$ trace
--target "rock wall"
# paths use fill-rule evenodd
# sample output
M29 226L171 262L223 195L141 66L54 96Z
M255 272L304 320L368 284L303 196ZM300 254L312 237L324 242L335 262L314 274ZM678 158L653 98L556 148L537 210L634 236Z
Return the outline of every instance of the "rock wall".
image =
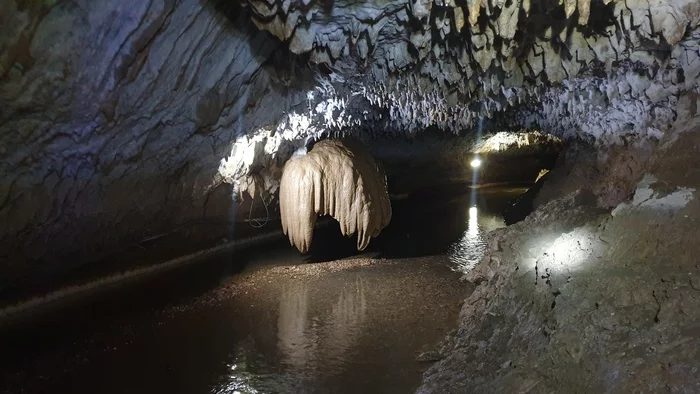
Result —
M686 116L653 151L631 146L618 146L603 161L588 153L572 158L555 170L538 197L539 208L523 221L489 234L489 248L483 260L463 278L476 284L476 289L465 301L460 316L460 328L441 348L442 359L428 370L419 393L566 392L695 392L700 388L697 377L700 366L700 338L697 324L700 308L700 266L697 262L700 202L700 173L694 164L700 151L700 114L695 100L691 111L681 108Z
M228 218L231 201L231 189L216 179L220 160L229 154L232 141L251 130L276 122L285 110L306 98L297 92L304 78L296 75L293 84L279 76L297 60L286 58L277 41L256 29L237 9L223 10L198 0L105 1L46 2L1 1L0 11L0 290L19 285L30 275L40 277L101 256L121 246L187 221L208 217Z

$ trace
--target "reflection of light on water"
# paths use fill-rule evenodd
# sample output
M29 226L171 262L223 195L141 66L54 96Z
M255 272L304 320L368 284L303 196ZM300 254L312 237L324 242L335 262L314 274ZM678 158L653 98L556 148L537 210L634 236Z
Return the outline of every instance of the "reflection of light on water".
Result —
M469 209L469 215L468 228L467 230L468 234L474 236L478 234L478 224L477 211L477 207L474 206Z
M228 378L227 382L223 385L212 390L212 394L257 394L259 391L252 387L249 382L252 378L252 374L246 374L239 372L234 372ZM235 371L237 366L235 364L230 368Z
M285 363L295 368L294 373L298 375L302 371L317 374L317 369L328 369L328 365L318 365L316 357L320 354L328 361L344 363L346 350L351 348L362 332L367 314L367 304L364 281L359 276L354 283L348 283L341 288L337 301L332 307L331 313L321 320L321 328L310 323L309 287L307 283L301 282L288 288L281 293L278 322L278 348L285 356Z
M313 332L309 332L307 325L309 305L309 291L308 284L304 282L292 282L292 285L286 288L281 293L279 306L278 327L278 347L285 356L285 362L297 368L302 368L307 365L315 350L315 346L317 341Z
M229 366L230 372L226 374L223 382L215 387L211 391L212 394L256 394L260 392L252 386L257 385L256 380L256 375L248 371L248 366L246 354L246 349L253 346L252 338L248 338L240 343L235 351L236 355Z
M337 302L332 308L332 312L328 324L328 349L327 353L331 355L330 360L336 360L344 362L345 358L345 352L351 348L362 332L367 315L367 302L365 294L365 284L361 277L357 277L353 287L350 283L342 289Z
M470 164L473 169L472 174L472 186L476 186L478 182L478 178L479 168L481 165L481 160L477 157L472 160ZM477 144L480 143L482 137L483 131L483 124L484 120L481 116L478 123L476 139ZM470 204L473 208L476 206L476 193L475 189L472 189L471 194L471 198Z
M479 214L477 206L472 206L469 210L467 228L462 237L451 246L448 253L451 262L454 266L454 269L460 272L467 272L473 268L482 258L486 250L486 243L485 234L495 229L500 228L505 226L503 219L499 216L483 213Z
M256 344L253 336L236 345L234 360L228 364L223 381L211 390L211 394L252 394L274 392L305 392L306 384L313 382L323 375L332 376L351 367L349 362L354 356L351 351L356 348L366 332L369 312L365 279L358 275L353 280L349 280L337 287L333 287L330 294L319 295L317 286L312 286L307 280L296 280L286 281L279 292L279 298L277 320L277 346L284 370L275 372L258 370ZM331 306L327 312L319 313L319 306Z

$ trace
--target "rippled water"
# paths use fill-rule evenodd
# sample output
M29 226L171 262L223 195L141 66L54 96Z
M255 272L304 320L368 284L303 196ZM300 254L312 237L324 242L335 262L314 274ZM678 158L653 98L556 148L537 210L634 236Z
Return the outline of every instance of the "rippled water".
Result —
M450 330L454 329L461 304L472 288L456 280L480 258L484 248L483 233L503 225L496 212L520 190L481 191L476 208L472 210L464 194L439 199L430 194L394 203L395 216L390 227L372 244L368 252L356 256L354 240L340 237L338 231L317 231L311 255L302 257L283 240L259 249L217 258L164 275L157 280L113 291L108 296L50 314L30 325L2 333L0 361L0 392L114 393L403 393L415 390L435 348Z
M453 265L455 270L465 273L472 269L480 260L486 251L486 236L489 232L499 228L505 227L505 222L502 217L498 214L490 212L479 212L479 207L470 207L468 216L467 229L459 239L451 245L448 251L448 255Z

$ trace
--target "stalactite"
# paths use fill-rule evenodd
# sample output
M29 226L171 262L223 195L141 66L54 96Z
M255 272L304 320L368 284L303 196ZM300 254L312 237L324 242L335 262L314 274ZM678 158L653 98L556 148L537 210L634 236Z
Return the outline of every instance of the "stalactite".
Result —
M381 167L357 140L324 140L317 143L309 153L289 160L285 166L280 185L280 209L283 231L289 237L290 243L303 253L308 251L312 242L314 225L318 216L329 215L338 220L343 235L350 236L357 233L357 250L364 250L372 238L377 236L383 228L387 226L391 218L391 207L388 195L385 174Z

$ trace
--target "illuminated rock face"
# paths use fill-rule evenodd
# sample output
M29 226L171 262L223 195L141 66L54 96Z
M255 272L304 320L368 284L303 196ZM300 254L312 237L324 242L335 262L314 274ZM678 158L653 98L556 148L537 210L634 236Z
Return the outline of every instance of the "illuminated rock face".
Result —
M308 154L293 157L286 163L280 185L280 208L283 231L289 237L290 243L303 253L308 251L312 241L314 225L318 216L329 215L339 221L342 235L350 236L357 233L357 250L364 250L372 238L377 236L390 222L392 212L387 189L386 177L382 169L361 144L356 141L324 140L316 144Z

